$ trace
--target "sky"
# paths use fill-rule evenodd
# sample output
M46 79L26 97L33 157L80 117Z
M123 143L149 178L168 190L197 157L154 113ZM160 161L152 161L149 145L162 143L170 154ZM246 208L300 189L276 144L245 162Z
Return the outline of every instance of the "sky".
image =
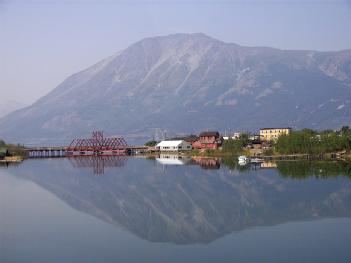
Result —
M187 1L181 0L55 0L0 0L0 104L10 101L15 101L29 105L52 90L66 78L127 47L142 38L175 33L188 33L201 32L221 40L247 46L267 46L285 49L315 50L326 51L347 49L351 48L351 0L318 1L314 0L263 0L249 1L193 0Z

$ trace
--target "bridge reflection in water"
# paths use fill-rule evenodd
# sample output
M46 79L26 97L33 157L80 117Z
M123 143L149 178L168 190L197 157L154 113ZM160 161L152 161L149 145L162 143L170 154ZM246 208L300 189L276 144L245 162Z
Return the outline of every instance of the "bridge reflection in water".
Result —
M128 156L124 155L94 155L92 156L74 156L68 157L68 159L74 168L88 168L92 169L94 174L101 175L105 173L105 168L122 167L127 163ZM171 165L197 165L204 169L220 169L220 160L215 158L185 157L174 155L161 155L157 157L149 158L150 159L154 159L158 163L166 166Z
M74 157L70 157L68 158L70 162L74 168L89 168L93 169L94 174L99 175L104 174L105 170L105 167L121 167L125 165L127 161L128 156L78 156Z

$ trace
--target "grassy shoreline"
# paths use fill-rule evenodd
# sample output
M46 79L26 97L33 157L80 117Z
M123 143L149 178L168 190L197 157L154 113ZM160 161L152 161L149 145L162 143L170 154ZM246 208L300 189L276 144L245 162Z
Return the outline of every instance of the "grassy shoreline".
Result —
M0 140L0 155L1 153L0 163L17 163L21 162L28 157L28 154L24 146L21 145L7 144L2 140Z
M342 154L336 153L330 153L310 154L306 153L286 154L282 154L274 152L273 154L265 155L265 154L258 156L250 156L249 151L245 150L238 152L227 152L217 149L219 150L208 150L200 152L201 151L195 150L184 152L161 152L149 154L149 152L143 155L150 156L158 156L161 154L180 155L178 156L192 157L215 158L236 158L241 155L244 155L252 158L256 157L268 160L309 160L307 159L316 160L341 160L351 162L351 153L346 153ZM333 159L332 155L336 155Z

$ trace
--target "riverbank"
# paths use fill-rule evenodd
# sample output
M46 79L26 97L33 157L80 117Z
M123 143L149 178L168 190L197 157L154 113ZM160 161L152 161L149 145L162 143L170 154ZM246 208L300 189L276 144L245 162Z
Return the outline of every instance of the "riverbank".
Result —
M24 159L24 157L20 156L6 156L5 158L0 160L0 163L19 163L23 161Z
M0 163L17 163L22 162L25 158L29 157L28 156L27 152L24 146L11 144L7 144L2 140L0 140Z
M260 158L266 160L278 160L276 161L283 160L340 160L344 161L351 162L351 153L340 152L332 153L308 154L305 153L301 154L283 154L275 153L268 155L261 155L257 156L255 155L251 155L249 150L243 150L239 152L228 152L218 149L212 150L200 151L196 150L179 152L158 152L141 154L152 157L159 156L160 154L167 155L176 155L188 157L218 158L232 158L236 159L239 155L244 155L250 158Z
M303 160L306 159L331 159L329 160L339 159L351 161L351 130L347 125L338 130L329 130L317 131L306 129L284 133L280 133L272 137L268 138L261 135L253 136L249 133L242 133L235 137L223 137L217 132L208 132L202 133L198 136L194 135L166 140L160 142L153 140L146 143L145 146L151 147L155 151L160 150L164 153L171 153L167 151L173 149L178 150L189 149L191 143L191 148L200 150L195 150L180 152L174 152L174 154L189 156L212 157L233 157L243 155L252 158L276 159L281 160L290 159L294 160L299 159ZM163 143L167 146L158 146ZM172 142L175 145L171 146Z

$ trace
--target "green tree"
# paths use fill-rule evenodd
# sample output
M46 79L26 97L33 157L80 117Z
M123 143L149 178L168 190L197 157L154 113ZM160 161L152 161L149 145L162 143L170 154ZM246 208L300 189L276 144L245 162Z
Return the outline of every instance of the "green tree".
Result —
M287 135L283 135L279 137L276 143L275 148L279 153L286 154L304 153L315 154L333 152L345 150L350 150L351 144L351 133L348 128L343 128L339 131L326 130L318 132L309 129L305 129L300 131L294 131Z
M156 146L158 142L154 140L151 140L147 142L143 145L145 146L152 147Z
M232 153L237 154L241 153L244 146L245 147L248 143L248 141L249 135L244 133L240 135L239 139L234 140L230 138L230 139L224 141L222 145L222 151L224 152L228 152Z

